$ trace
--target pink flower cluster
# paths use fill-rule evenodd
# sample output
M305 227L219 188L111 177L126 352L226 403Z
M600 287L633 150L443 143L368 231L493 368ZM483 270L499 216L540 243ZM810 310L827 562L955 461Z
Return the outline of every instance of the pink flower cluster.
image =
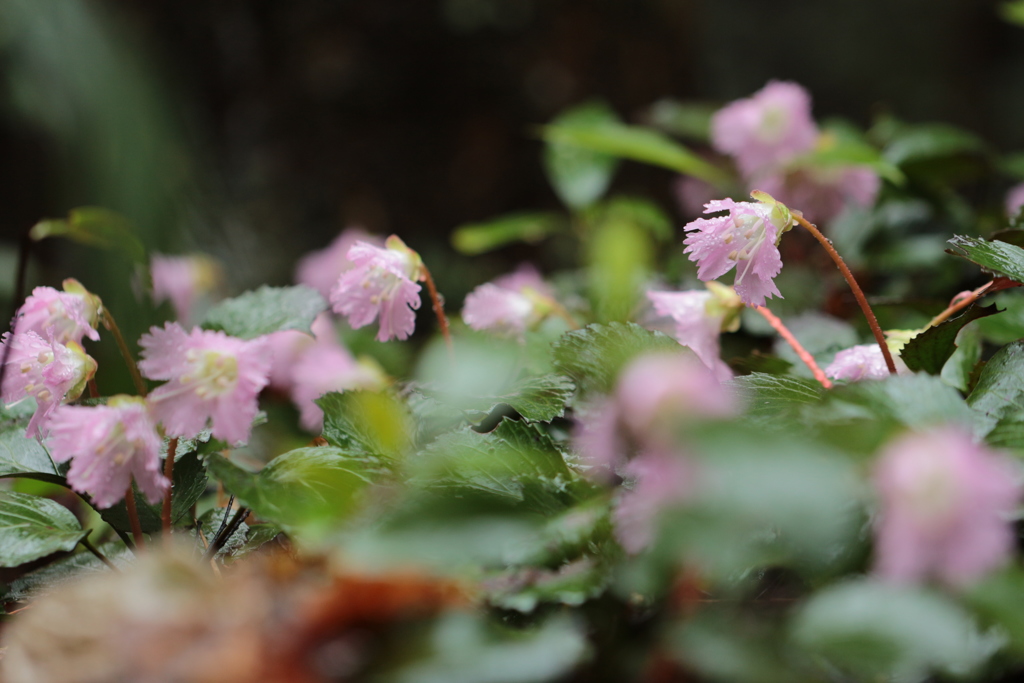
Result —
M902 582L933 578L956 587L970 584L1007 561L1012 552L1015 539L1011 518L1022 498L1021 474L1009 458L975 443L965 431L952 427L940 427L927 432L903 435L884 448L875 467L874 478L880 499L880 508L875 527L875 569L885 578Z
M733 102L717 112L712 119L711 140L716 150L733 157L749 190L759 189L769 193L784 203L799 209L812 221L829 221L850 205L866 207L873 204L880 188L880 179L869 167L845 164L822 164L810 160L808 155L817 148L836 143L829 136L821 134L811 114L811 99L806 90L796 83L771 81L761 90L750 97Z
M464 322L473 330L486 330L517 337L522 339L527 329L537 324L554 309L556 304L551 290L534 266L523 264L515 272L479 286L466 296L462 314Z

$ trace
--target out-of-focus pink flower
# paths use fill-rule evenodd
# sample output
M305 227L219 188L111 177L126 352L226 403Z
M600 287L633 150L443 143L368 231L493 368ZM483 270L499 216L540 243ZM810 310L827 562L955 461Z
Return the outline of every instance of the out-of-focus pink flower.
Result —
M623 475L632 481L632 487L621 489L612 514L615 536L624 549L631 554L638 554L649 546L653 539L658 515L662 510L686 499L693 487L694 474L692 463L684 457L670 453L655 452L643 452L623 467Z
M323 411L313 402L328 392L361 389L377 391L386 385L386 378L382 370L368 361L359 361L346 349L337 343L319 341L303 352L293 369L292 378L292 398L300 413L300 425L310 432L320 433L323 425Z
M151 503L158 503L170 483L161 473L161 440L156 431L156 425L143 399L123 395L111 397L106 405L89 407L63 406L55 412L49 424L50 434L47 446L54 460L58 462L72 461L67 476L68 482L75 491L88 494L97 508L108 508L124 498L133 476L140 490Z
M838 215L848 206L867 208L874 204L881 186L881 181L877 174L869 168L861 166L839 165L835 166L801 165L794 167L782 168L759 176L749 182L751 189L757 188L766 192L785 204L799 209L808 220L817 223L830 221Z
M377 247L384 247L384 241L379 237L368 233L359 228L348 228L338 235L331 244L323 249L311 252L301 259L296 267L295 282L317 289L326 299L330 296L331 290L341 275L351 269L354 264L349 259L348 252L358 241Z
M675 338L683 345L689 347L708 368L712 370L719 381L732 379L733 373L720 357L720 334L724 331L735 331L739 323L739 313L743 305L733 289L712 281L707 283L708 290L679 292L648 291L647 295L658 315L671 317L675 324Z
M834 380L844 380L852 382L871 379L876 380L884 379L890 375L881 350L877 343L871 343L852 347L838 352L830 365L825 368L825 375ZM890 347L897 372L901 374L910 371L897 352Z
M818 135L818 129L812 117L810 96L804 88L793 82L770 81L764 88L748 98L735 101L720 110L713 116L711 124L711 137L713 145L717 150L733 156L741 172L749 177L767 168L778 166L814 148Z
M674 182L672 187L675 197L684 217L689 218L699 216L704 211L704 205L718 196L717 188L704 180L690 176L680 175Z
M522 338L528 328L539 321L551 310L552 292L535 268L528 264L523 264L515 272L478 287L467 295L462 314L463 319L470 328L477 330L488 330L512 335Z
M88 292L77 280L68 278L63 284L64 292L48 287L36 287L19 310L16 333L33 331L45 339L52 335L55 341L62 344L68 341L80 342L85 335L92 340L98 340L99 336L96 327L102 304L98 296Z
M154 254L151 263L151 271L153 287L152 293L154 302L158 304L169 299L178 319L184 324L190 324L194 305L199 299L212 293L218 288L223 280L223 276L220 265L216 260L206 254L193 254L181 256L169 256Z
M783 232L792 226L792 217L784 205L761 202L736 202L730 199L710 201L704 209L707 214L728 211L726 215L709 218L699 218L686 225L684 229L691 232L684 242L687 246L684 252L698 264L698 276L702 281L716 280L735 266L737 271L734 287L743 302L752 306L764 305L766 296L782 296L772 280L781 271L782 263L777 244Z
M323 342L337 343L337 334L330 314L325 312L317 316L311 326L313 336L296 330L283 330L266 335L265 339L271 351L272 362L269 378L269 386L279 391L291 392L294 382L294 368L304 353L315 344Z
M624 462L628 453L629 445L621 432L619 408L615 399L608 397L586 405L578 406L576 410L576 423L573 435L574 446L582 456L585 464L596 469L596 478L603 478Z
M4 403L11 404L31 396L36 400L37 408L28 424L26 437L41 436L51 416L64 399L73 400L79 397L97 369L97 364L77 342L69 341L64 345L57 342L52 335L46 340L34 331L17 331L12 342L10 333L5 333L0 342L0 355L4 347L10 345L1 395Z
M364 242L358 242L348 251L348 258L355 265L340 277L331 290L330 299L334 312L347 317L350 325L357 330L379 318L379 330L376 338L380 341L387 341L393 338L404 340L413 332L415 325L415 311L420 305L420 286L413 281L422 278L422 263L417 253L410 249L397 236L391 235L383 249Z
M1008 190L1005 199L1005 209L1007 216L1012 218L1016 216L1024 205L1024 182L1014 186Z
M194 329L188 334L176 323L167 323L163 329L154 327L139 340L143 355L138 367L147 378L169 381L149 394L153 412L170 435L190 438L199 434L210 420L212 435L232 444L247 441L258 406L258 394L267 385L271 362L270 350L264 338L246 341L217 332Z
M1007 561L1015 544L1011 517L1022 495L1019 474L1007 457L974 443L966 432L954 427L939 427L926 432L903 435L884 448L876 465L874 478L880 497L881 509L875 524L876 550L875 568L883 577L898 581L913 581L933 577L953 586L965 586Z

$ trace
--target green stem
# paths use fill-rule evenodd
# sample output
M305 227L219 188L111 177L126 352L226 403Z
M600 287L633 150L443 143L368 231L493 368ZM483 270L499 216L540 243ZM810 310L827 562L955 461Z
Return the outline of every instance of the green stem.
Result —
M848 283L860 307L866 318L873 335L880 348L890 374L896 374L897 370L893 359L880 326L863 292L849 269L842 258L827 238L811 223L798 214L793 213L794 220L811 233L827 251Z
M89 541L88 535L80 540L80 543L90 552L114 572L120 573L120 570Z
M146 385L139 371L135 361L113 317L108 310L104 307L102 313L102 320L104 325L112 334L121 354L127 365L139 396L146 397L148 392Z

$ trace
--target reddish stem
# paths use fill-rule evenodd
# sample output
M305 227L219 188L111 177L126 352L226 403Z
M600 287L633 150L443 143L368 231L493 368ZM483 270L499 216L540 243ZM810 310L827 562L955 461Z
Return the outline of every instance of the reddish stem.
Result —
M171 534L172 518L171 520L172 506L173 472L174 462L179 438L175 437L169 441L164 468L164 475L169 483L163 501L161 516L162 522L162 528L165 535Z
M755 310L762 315L788 344L792 347L799 357L811 371L814 377L826 389L830 389L833 385L818 365L813 357L800 343L777 316L764 306L755 306Z
M811 233L825 249L833 260L846 280L865 316L874 337L879 346L888 369L891 374L897 373L895 364L880 326L863 292L849 269L842 258L827 238L811 223L798 214L793 213L794 220Z
M946 309L932 319L928 325L929 328L940 324L976 301L984 295L1019 286L1019 283L1004 277L998 277L972 291L959 294L954 298Z
M133 479L129 484L125 496L126 507L136 547L140 549L144 547L145 541L137 511L135 499L132 484Z
M441 299L431 275L426 266L422 265L423 278L427 286L428 291L431 298L434 312L438 320L439 327L448 349L450 355L454 360L454 350L448 322Z

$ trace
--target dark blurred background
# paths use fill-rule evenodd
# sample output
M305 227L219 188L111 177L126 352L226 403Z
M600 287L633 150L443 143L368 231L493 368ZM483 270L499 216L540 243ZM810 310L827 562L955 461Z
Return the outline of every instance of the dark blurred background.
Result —
M969 128L1003 149L1024 148L1024 30L1000 20L995 3L968 0L149 0L0 0L0 112L0 248L1 292L8 295L18 236L42 216L63 216L74 205L101 204L128 214L151 248L169 252L202 248L227 261L235 287L288 283L296 257L324 245L350 223L401 236L441 264L457 264L446 239L453 227L511 211L558 208L540 165L535 127L575 103L599 97L633 121L660 97L721 102L752 93L773 78L796 80L811 89L817 118L841 116L863 125L883 111L911 121L943 120ZM43 243L35 259L37 281L82 274L81 269L115 274L88 249ZM670 204L670 173L629 163L616 178L617 187ZM441 285L461 292L473 285L463 268L436 268ZM483 260L479 274L498 263L501 255Z

